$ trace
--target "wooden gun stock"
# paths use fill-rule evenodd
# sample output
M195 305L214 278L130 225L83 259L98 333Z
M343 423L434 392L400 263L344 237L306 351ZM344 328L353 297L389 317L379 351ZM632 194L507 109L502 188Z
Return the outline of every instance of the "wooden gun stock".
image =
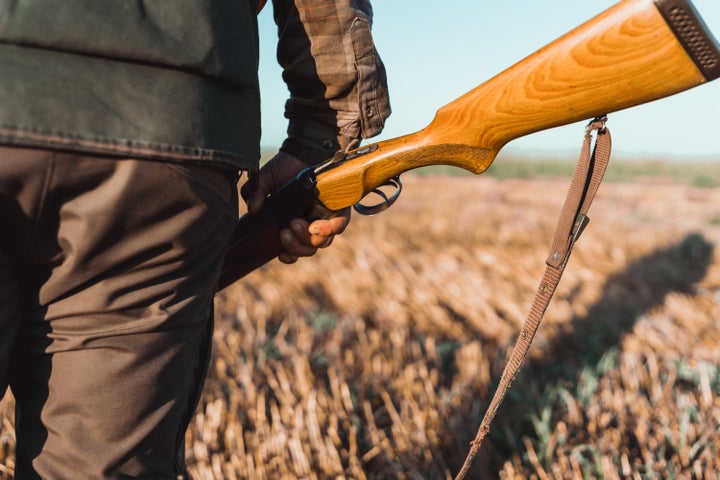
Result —
M689 0L624 0L440 109L431 123L418 132L367 146L332 159L313 170L314 204L320 204L330 210L337 211L356 204L367 194L403 172L423 166L444 164L459 167L478 174L486 170L502 147L512 140L534 132L572 123L663 98L705 83L720 76L720 49ZM234 268L234 275L227 268L221 279L221 288L247 273L237 263L241 250L246 258L253 257L252 234L244 227L242 218L225 266ZM285 220L277 219L270 222L280 223Z
M480 174L490 165L501 148L509 141L537 131L575 122L659 99L694 87L720 75L720 56L717 45L706 31L690 3L686 1L627 0L616 5L440 109L429 126L416 133L379 143L375 152L354 159L318 175L317 187L320 201L333 211L353 204L387 179L410 169L429 165L448 164ZM683 44L703 45L696 51L686 49ZM694 29L683 28L685 23L695 25Z

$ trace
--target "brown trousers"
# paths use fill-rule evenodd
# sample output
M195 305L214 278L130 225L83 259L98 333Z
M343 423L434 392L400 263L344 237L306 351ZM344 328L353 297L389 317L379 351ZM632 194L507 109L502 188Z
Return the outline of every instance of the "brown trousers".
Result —
M183 436L198 399L209 359L212 324L212 301L224 251L237 217L236 173L211 167L100 157L42 150L0 147L0 398L9 385L16 399L16 478L79 479L112 478L176 478L184 476Z

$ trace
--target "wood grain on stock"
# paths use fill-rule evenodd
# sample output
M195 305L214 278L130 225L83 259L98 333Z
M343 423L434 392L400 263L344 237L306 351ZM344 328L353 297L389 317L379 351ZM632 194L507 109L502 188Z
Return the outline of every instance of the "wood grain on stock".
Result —
M317 180L320 201L331 210L338 210L352 205L387 179L411 169L429 165L448 164L480 174L490 165L501 148L511 140L537 131L571 123L669 96L705 82L705 77L696 66L651 0L628 0L618 4L438 110L435 119L423 130L406 136L378 143L375 151L345 162L342 169L330 169L319 174Z

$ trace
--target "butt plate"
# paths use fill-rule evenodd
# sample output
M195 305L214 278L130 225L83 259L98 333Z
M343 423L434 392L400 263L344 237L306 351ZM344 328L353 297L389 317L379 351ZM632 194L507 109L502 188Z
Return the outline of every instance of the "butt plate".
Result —
M687 0L655 0L655 4L683 47L708 81L713 80L720 77L720 47L710 31L691 2Z

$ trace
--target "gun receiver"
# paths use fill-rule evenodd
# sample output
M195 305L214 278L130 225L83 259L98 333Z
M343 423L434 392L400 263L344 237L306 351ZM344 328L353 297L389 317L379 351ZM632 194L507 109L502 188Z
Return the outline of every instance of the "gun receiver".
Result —
M572 123L663 98L708 82L720 76L720 48L689 0L624 0L438 110L432 122L422 130L408 135L376 143L334 158L312 169L312 201L303 208L304 212L318 204L332 211L341 210L357 203L367 194L405 171L429 165L451 165L479 174L486 170L502 147L512 140L534 132ZM220 283L221 288L255 268L257 261L243 270L238 264L254 256L252 242L256 234L245 226L244 216L240 221L236 237L226 260L226 268ZM280 227L292 218L279 218L268 220ZM279 194L274 205L283 203Z

